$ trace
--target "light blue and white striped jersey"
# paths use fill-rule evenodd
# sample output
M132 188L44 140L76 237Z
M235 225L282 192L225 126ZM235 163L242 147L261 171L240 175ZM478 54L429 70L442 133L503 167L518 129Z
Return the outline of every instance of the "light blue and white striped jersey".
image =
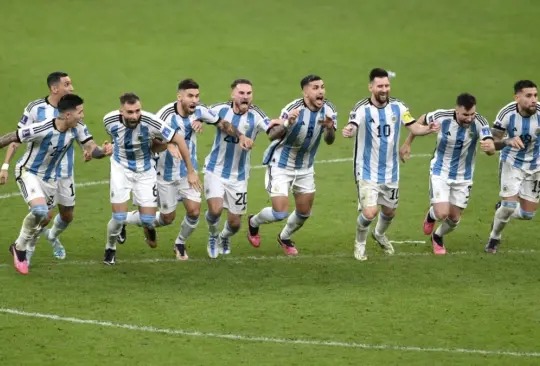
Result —
M168 126L177 131L183 136L190 152L192 165L196 171L198 169L197 158L197 137L192 128L192 123L197 120L210 124L216 124L219 120L219 116L202 104L197 106L194 113L186 117L180 115L177 108L177 102L166 104L157 114L160 119L167 123ZM187 176L187 169L184 161L176 162L169 152L166 150L159 154L156 168L158 177L166 181L173 181L178 180Z
M54 117L41 122L33 123L17 130L17 134L18 138L21 143L28 143L26 152L18 161L16 167L16 175L18 179L24 169L46 181L57 180L55 171L69 149L73 145L73 141L77 141L82 144L90 139L85 134L85 128L83 124L79 122L76 127L63 132L58 131L56 127L56 121Z
M210 154L205 158L205 171L211 172L225 179L243 181L249 179L250 166L250 151L243 150L239 144L239 140L237 137L228 135L218 128ZM255 105L251 105L247 112L241 115L234 113L232 101L210 105L210 109L222 119L230 123L243 134L254 141L259 132L267 132L270 121L264 112Z
M432 175L455 181L472 181L474 172L476 152L479 140L493 139L489 125L486 119L478 113L473 121L468 128L462 127L457 123L455 109L440 109L426 114L426 124L433 123L439 124L441 128L437 135L437 141L435 151L430 164L430 171Z
M380 184L395 183L399 181L399 172L398 149L400 130L401 125L409 125L415 122L406 105L398 99L391 98L385 107L379 108L373 105L369 97L356 103L349 117L349 122L357 125L357 131L354 149L354 175L356 180L364 180Z
M176 131L168 127L166 123L153 114L145 111L141 112L141 117L140 122L134 130L125 126L121 112L116 110L105 115L104 120L105 129L113 139L113 154L111 158L129 170L136 172L143 172L155 168L152 160L153 154L151 150L152 144L152 140L156 138L170 142L175 135Z
M18 128L23 128L31 124L41 122L58 116L58 110L48 102L48 97L38 99L29 103L25 109L21 118L18 124ZM72 145L65 154L63 159L58 165L55 173L58 178L67 178L73 176L74 166L74 146Z
M307 106L303 98L292 101L281 112L281 119L288 119L290 112L299 108L299 115L295 122L281 139L272 142L265 152L264 157L263 164L293 170L312 168L324 129L320 122L325 120L326 116L331 117L334 122L334 129L337 129L337 112L335 106L326 100L320 110L316 111L311 111Z
M529 117L524 117L519 113L517 102L512 102L501 109L496 118L493 128L501 131L505 131L509 138L520 136L525 148L521 150L507 146L501 151L500 157L500 161L504 161L509 163L515 167L528 171L533 172L540 170L540 125L539 121L540 109L540 103L537 103L537 112L533 115Z

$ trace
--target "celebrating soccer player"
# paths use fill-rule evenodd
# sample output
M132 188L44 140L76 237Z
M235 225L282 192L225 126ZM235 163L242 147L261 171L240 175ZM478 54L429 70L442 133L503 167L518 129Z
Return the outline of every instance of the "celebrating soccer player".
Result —
M480 140L480 148L488 155L494 155L495 147L489 125L486 119L476 112L476 99L473 95L465 93L458 96L455 109L440 109L423 115L418 119L417 123L426 125L432 123L440 125L435 152L430 165L430 196L431 206L424 219L423 230L426 235L431 235L434 255L446 255L446 249L443 240L443 236L453 231L459 224L462 212L467 206L470 197L473 181L477 144ZM410 146L415 137L411 132L400 150L400 157L404 162L410 157ZM441 221L440 226L433 233L435 221Z

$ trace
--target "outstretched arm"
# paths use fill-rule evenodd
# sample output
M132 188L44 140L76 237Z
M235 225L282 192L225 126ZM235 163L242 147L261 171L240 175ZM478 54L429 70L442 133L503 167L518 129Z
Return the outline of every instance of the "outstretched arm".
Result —
M14 131L0 137L0 148L4 148L4 147L9 145L12 143L20 143L19 136L18 138L17 131Z

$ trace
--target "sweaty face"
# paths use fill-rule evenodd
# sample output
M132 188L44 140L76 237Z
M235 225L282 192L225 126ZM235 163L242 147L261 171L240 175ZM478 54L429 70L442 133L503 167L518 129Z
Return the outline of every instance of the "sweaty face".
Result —
M239 112L239 114L243 114L247 112L252 103L253 97L252 86L248 84L239 84L233 89L231 97L235 107Z
M517 101L520 111L523 111L530 115L536 114L536 107L538 100L538 95L537 88L524 88L516 94L515 99Z
M178 101L181 105L183 110L189 114L195 113L196 106L200 103L200 94L199 89L186 89L179 91L178 96Z
M66 111L65 114L65 118L67 123L70 128L73 128L77 126L78 121L80 121L84 119L84 105L78 105L75 110Z
M321 79L316 81L313 81L306 85L303 90L305 98L313 105L317 108L322 108L325 98L325 88L324 83Z
M69 76L66 76L61 78L59 83L56 84L51 86L51 92L54 94L58 95L58 97L61 97L68 94L72 94L74 90L72 82Z
M376 77L369 85L369 90L371 93L373 98L380 104L384 104L388 103L391 88L390 87L390 82L388 77Z
M474 120L476 116L476 106L474 106L470 109L468 110L463 106L456 106L456 119L457 121L461 126L466 128L469 127Z
M135 102L137 103L131 104L125 103L121 108L120 112L124 120L124 123L128 128L135 129L139 123L141 118L141 105L140 101Z

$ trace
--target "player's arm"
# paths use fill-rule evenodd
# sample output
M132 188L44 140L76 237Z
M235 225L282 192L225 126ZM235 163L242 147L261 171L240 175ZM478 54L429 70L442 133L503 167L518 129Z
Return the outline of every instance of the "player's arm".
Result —
M506 134L506 130L500 122L496 122L491 130L494 141L495 151L499 151L503 149L508 146L520 150L525 148L523 142L519 136L516 136L512 138L504 138Z
M156 138L152 140L152 141L151 151L154 153L158 153L158 154L168 149L168 146L171 144Z
M413 120L412 122L408 123L405 124L406 127L412 135L417 136L424 136L433 133L438 132L440 128L440 125L436 124L437 123L432 122L426 125L425 122L422 124L418 123L418 121Z
M175 132L170 142L176 144L182 158L186 166L187 172L187 178L188 182L195 190L200 191L202 189L200 181L197 172L196 172L192 163L190 153L186 142L183 136Z
M244 150L248 150L252 148L253 142L252 140L243 134L231 123L221 118L220 117L218 121L215 126L225 133L230 136L237 137L241 146Z
M9 165L15 154L17 150L21 143L13 142L9 144L8 149L6 153L5 158L0 170L0 185L7 183L8 179L8 173ZM32 124L35 120L35 112L33 112L29 105L25 109L21 118L18 123L18 128L23 128L27 125Z
M353 109L349 115L349 120L342 130L342 136L346 138L351 138L356 136L359 126L365 124L365 117L363 113L354 109Z
M408 136L405 140L402 146L400 147L399 152L400 160L404 163L410 158L411 148L412 143L415 139L415 135L411 132L410 131ZM416 120L416 123L422 125L427 125L426 121L427 115L425 114L421 116Z
M270 122L269 129L267 133L271 141L282 138L286 135L288 131L294 124L299 115L299 109L293 109L290 113L287 109L283 109L281 113L281 118L272 120Z
M324 120L320 123L323 125L324 131L324 139L327 145L332 145L335 140L335 132L337 128L337 115L334 111L331 115L326 115Z
M14 131L0 137L0 148L3 148L14 143L21 143L21 139L20 141L18 134L18 131Z

